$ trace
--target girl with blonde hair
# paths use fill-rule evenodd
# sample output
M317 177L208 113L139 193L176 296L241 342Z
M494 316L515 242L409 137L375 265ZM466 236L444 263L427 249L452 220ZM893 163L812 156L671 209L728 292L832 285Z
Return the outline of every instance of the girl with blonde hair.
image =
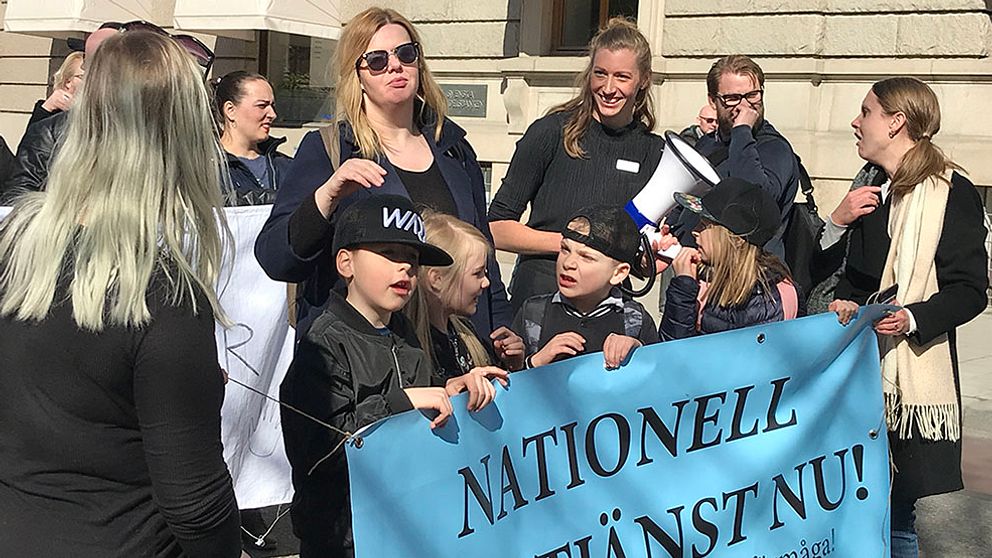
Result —
M514 312L527 298L556 291L555 264L563 230L569 218L592 201L622 208L646 183L659 163L664 144L663 138L652 133L655 123L652 92L652 56L649 44L632 21L615 17L590 41L588 64L575 82L579 92L576 97L551 109L547 115L532 123L518 143L503 183L493 199L489 212L496 248L519 254L510 287ZM525 225L519 220L530 204L529 219Z
M700 224L693 233L699 249L683 247L672 262L675 275L668 287L659 333L663 341L741 328L764 323L795 318L800 311L798 292L787 267L780 259L763 248L779 227L780 215L776 201L758 185L735 178L726 178L701 198L686 194L676 194L676 200L687 210L700 215Z
M491 237L485 211L486 198L483 174L463 129L446 117L446 100L427 66L422 40L411 22L394 10L374 7L357 14L345 27L336 51L337 99L337 123L323 130L311 132L304 137L283 183L278 192L273 210L256 243L256 254L264 270L276 280L303 283L297 305L301 329L314 317L312 310L325 304L331 289L340 284L330 251L337 214L351 203L371 195L392 194L410 198L416 206L452 215L476 227L487 239ZM472 320L478 332L484 337L513 319L494 257L488 257L487 268L492 284L485 289Z
M896 310L874 324L880 339L884 397L894 473L891 495L891 537L893 558L917 557L919 553L915 522L915 506L918 498L962 489L961 464L961 421L956 329L982 312L987 305L988 259L984 243L987 233L980 196L959 165L950 160L932 141L940 129L940 106L936 95L926 83L911 77L893 77L874 83L852 122L859 156L868 162L855 181L865 185L852 189L830 216L817 260L821 277L842 268L831 307L846 324L874 292L894 289Z
M419 272L419 286L411 301L404 310L414 325L420 345L432 360L436 382L443 384L452 379L469 375L480 377L478 381L469 382L468 387L472 398L481 397L477 403L488 403L494 393L488 380L494 369L502 367L512 370L523 369L523 340L506 327L501 327L486 340L481 339L468 319L475 311L481 295L490 282L487 275L486 262L492 254L491 244L477 229L451 216L437 213L426 213L424 217L427 242L440 247L451 255L454 263L444 267L422 267Z
M224 387L215 347L214 318L225 319L214 290L225 239L229 237L222 213L218 169L221 152L212 123L209 101L194 60L170 38L136 30L109 38L90 62L87 85L70 114L66 137L55 158L46 191L23 194L0 228L0 377L6 398L0 415L0 483L0 532L7 554L15 556L75 556L239 557L238 507L220 442L220 413Z

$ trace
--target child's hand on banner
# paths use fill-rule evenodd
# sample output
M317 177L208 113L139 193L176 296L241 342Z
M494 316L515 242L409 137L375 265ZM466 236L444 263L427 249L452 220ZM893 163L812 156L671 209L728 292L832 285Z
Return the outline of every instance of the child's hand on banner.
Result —
M531 357L531 367L543 366L552 362L560 355L574 356L584 349L585 339L577 333L573 332L564 332L553 337L547 344Z
M612 333L605 340L603 347L605 366L608 370L617 369L625 362L632 351L636 348L642 346L641 342L635 338L629 336Z
M494 348L499 359L511 370L521 370L524 366L525 346L522 338L514 332L505 326L501 326L494 331L491 335L493 342Z
M443 426L447 419L452 413L452 408L450 400L444 388L430 387L421 387L417 388L405 388L404 391L410 400L413 407L419 410L433 410L439 413L432 419L430 427L432 429Z
M447 381L445 389L450 397L467 390L470 397L466 408L470 411L479 411L493 401L495 397L495 388L490 380L495 379L501 383L504 387L508 387L508 373L504 370L494 366L474 367L470 372Z

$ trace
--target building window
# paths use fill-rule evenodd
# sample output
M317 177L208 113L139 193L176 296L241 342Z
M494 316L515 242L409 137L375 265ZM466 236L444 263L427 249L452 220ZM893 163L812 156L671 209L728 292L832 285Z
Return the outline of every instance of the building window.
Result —
M261 33L260 42L261 58L260 70L270 81L274 89L277 117L274 125L285 127L297 127L307 123L332 121L334 117L334 87L331 60L337 42L326 39L266 31Z
M560 53L573 54L577 51L584 51L592 37L611 17L620 16L635 18L637 14L638 0L555 0L554 4L553 50Z

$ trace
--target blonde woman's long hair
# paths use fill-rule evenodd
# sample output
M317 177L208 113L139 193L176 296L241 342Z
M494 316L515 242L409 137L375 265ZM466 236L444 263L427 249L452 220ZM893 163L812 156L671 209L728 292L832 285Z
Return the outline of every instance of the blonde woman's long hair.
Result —
M225 320L213 287L221 264L223 245L231 236L223 217L220 189L221 155L207 95L198 66L182 48L165 36L133 30L108 39L91 62L85 87L70 114L65 137L54 158L46 191L22 195L0 229L0 315L26 321L46 318L63 281L67 281L74 321L83 329L100 332L107 325L135 327L148 323L151 316L146 301L152 276L159 273L167 280L170 303L176 305L188 299L197 313L197 293L203 292L217 318Z
M421 266L418 277L419 286L404 311L414 324L417 336L423 350L427 352L432 362L436 362L431 339L428 305L440 303L427 293L429 282L429 270L434 269L441 273L442 280L439 298L444 299L458 283L467 271L468 259L478 251L484 251L487 259L492 253L492 246L482 233L473 226L450 215L428 211L423 214L427 242L442 248L452 256L453 265L437 268ZM476 335L465 317L451 315L450 322L456 332L464 343L475 366L486 366L492 364L490 355Z
M406 29L412 41L421 45L417 64L419 72L417 95L422 101L420 113L415 116L420 126L434 122L435 141L440 140L443 123L447 113L447 100L431 73L426 63L421 37L409 20L394 10L386 8L372 7L356 15L345 27L336 50L335 61L337 80L336 105L338 109L337 123L346 122L351 126L355 141L363 158L375 159L383 154L382 144L365 111L365 100L356 65L358 58L365 53L371 39L380 28L390 24L398 24Z
M650 83L652 73L651 60L652 56L649 43L633 21L620 17L609 19L605 27L598 32L589 43L589 60L587 66L576 79L576 87L580 89L579 95L564 103L551 108L547 114L563 112L571 113L564 127L563 139L565 151L572 158L584 158L586 154L581 142L593 120L596 105L590 82L592 75L596 53L602 48L615 52L622 49L630 49L635 55L638 71L642 80L647 80L648 86L639 90L634 100L635 105L633 117L635 122L641 122L649 131L655 128L654 103Z
M918 184L933 175L947 182L944 173L949 170L958 170L965 172L963 168L946 156L940 148L932 143L932 138L939 132L941 116L938 98L929 86L920 80L910 77L893 77L874 83L871 89L877 97L885 114L903 113L906 118L905 126L910 139L916 144L904 154L894 175L890 177L892 192L897 195L908 193Z
M706 293L707 305L715 305L721 307L734 307L746 302L756 286L760 284L763 291L768 297L777 287L777 280L785 279L792 280L789 271L779 258L757 246L751 244L721 225L712 224L711 246L707 255L710 262L706 267L704 275L710 283Z

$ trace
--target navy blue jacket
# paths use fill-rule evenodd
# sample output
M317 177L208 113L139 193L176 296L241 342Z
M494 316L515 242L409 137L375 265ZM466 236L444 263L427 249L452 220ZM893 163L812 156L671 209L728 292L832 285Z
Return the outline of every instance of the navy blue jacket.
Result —
M707 304L703 309L700 317L698 299L700 287L699 282L691 277L679 275L673 278L666 291L665 307L659 329L659 336L662 341L687 338L703 334L714 333L747 327L754 325L784 320L785 316L781 293L776 288L766 293L759 283L749 297L743 304L733 307L721 307L714 304ZM697 318L700 322L697 330Z
M282 184L288 172L292 158L278 151L278 147L286 142L286 138L269 137L258 145L259 152L266 158L273 187L269 188L262 185L244 162L231 153L225 152L234 199L226 201L226 205L263 205L272 204L275 199L275 193Z
M336 217L348 205L368 196L380 194L409 195L393 166L384 156L375 161L388 172L380 188L360 189L342 201L329 220L322 219L312 195L334 173L319 131L311 131L304 137L286 176L278 190L272 211L255 243L255 254L261 266L271 278L278 281L303 283L302 294L297 306L298 331L303 331L318 313L313 311L324 306L332 289L340 285L331 248ZM429 121L420 127L458 209L457 217L477 227L492 242L487 216L484 179L474 152L465 138L465 131L447 118L443 124L440 141L434 142L434 126ZM477 331L485 338L497 327L510 325L513 316L495 258L489 258L488 269L491 285L480 299L477 313L472 319ZM321 232L320 241L310 254L296 254L290 244L290 234L302 222L310 231L316 228ZM341 161L360 156L350 127L344 122L339 129Z
M785 255L783 235L791 214L791 210L799 188L799 164L792 146L767 120L755 129L747 126L735 126L727 139L718 137L718 131L702 136L695 145L695 149L708 159L719 151L726 149L727 156L715 166L721 178L736 177L758 185L775 199L782 215L782 223L774 237L763 248L783 259ZM695 246L689 234L697 219L683 211L683 217L691 217L692 221L677 230L684 232L686 238L680 237L684 244Z

